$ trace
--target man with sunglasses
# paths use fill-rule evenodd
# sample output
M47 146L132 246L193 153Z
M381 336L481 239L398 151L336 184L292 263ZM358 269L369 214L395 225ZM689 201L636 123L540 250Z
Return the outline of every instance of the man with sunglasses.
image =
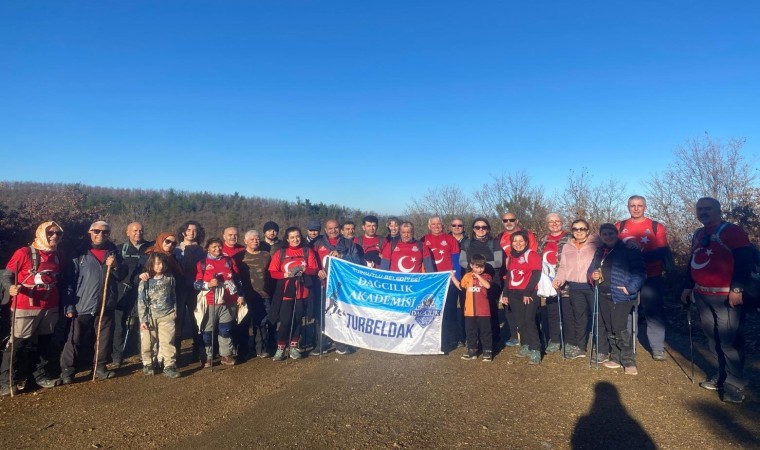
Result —
M29 246L23 247L15 251L7 265L7 269L14 278L8 292L12 297L11 310L16 312L13 327L13 345L8 342L3 349L0 367L0 393L4 396L16 391L18 384L25 385L28 378L32 378L37 385L44 388L51 388L61 383L57 378L55 360L57 356L53 342L53 333L59 317L59 284L63 261L57 249L64 231L56 222L50 221L41 224L37 229L34 242ZM13 386L10 383L10 368L12 359L14 368Z
M451 220L449 228L449 234L455 238L460 245L463 240L468 237L464 230L464 221L460 218L456 217Z
M104 310L100 326L100 338L97 351L98 357L93 368L97 379L113 378L115 373L106 369L106 363L111 355L113 339L113 323L118 295L118 284L126 278L127 268L116 246L109 240L111 228L106 221L96 221L90 227L88 232L89 238L78 251L67 277L67 290L63 301L65 317L71 321L67 339L61 357L61 379L64 384L72 384L77 362L82 361L82 355L90 356L93 352L101 310ZM108 286L103 285L108 277ZM105 308L100 308L105 299ZM110 277L106 272L111 270Z
M712 377L700 383L701 387L708 390L723 391L723 402L740 403L745 399L744 389L748 382L744 374L745 356L743 330L745 315L743 310L744 290L751 282L751 269L753 265L753 256L747 232L739 226L723 221L720 203L715 198L704 197L696 202L696 217L704 226L695 231L692 239L691 256L681 297L683 304L696 303L702 328L708 342L711 365L718 370Z
M113 346L111 358L114 365L120 368L124 357L129 356L121 354L123 349L128 352L137 352L137 346L129 347L125 342L128 322L130 317L136 318L137 314L135 306L137 295L137 288L140 280L136 277L140 274L137 269L141 258L154 243L144 240L144 226L139 222L131 222L126 229L126 240L120 247L120 253L126 267L126 277L119 285L119 295L116 308L114 312L114 325ZM138 338L135 342L139 339L139 333L131 333ZM137 326L138 320L131 321Z
M504 251L505 256L509 255L511 246L511 235L516 232L524 229L519 226L519 221L514 213L508 212L502 215L502 223L505 230L495 237ZM511 309L508 305L504 310L506 326L510 332L510 337L504 344L505 346L512 347L519 345L517 323L516 318L513 317ZM536 252L538 248L538 242L534 233L529 230L524 230L528 234L529 240L528 247L531 251ZM501 279L506 281L506 262L502 267Z
M627 206L631 217L615 224L619 234L619 239L630 246L634 245L642 251L646 267L647 278L640 292L640 298L646 325L646 335L655 361L666 361L664 348L665 334L664 294L665 286L664 272L672 272L674 264L672 254L668 243L666 228L660 223L645 216L646 206L646 201L644 197L639 195L633 195L628 200Z

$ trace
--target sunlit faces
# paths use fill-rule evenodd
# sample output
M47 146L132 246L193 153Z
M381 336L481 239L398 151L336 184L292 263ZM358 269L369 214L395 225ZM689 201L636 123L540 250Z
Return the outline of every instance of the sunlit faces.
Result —
M49 247L55 249L62 238L63 232L57 225L52 225L46 229L46 235Z
M229 247L233 247L237 244L239 235L237 228L231 227L225 229L223 233L223 239L225 244Z
M168 237L162 242L162 246L163 250L167 252L171 252L173 248L177 245L177 240L173 237Z
M165 269L164 264L159 258L155 258L153 264L153 269L154 273L159 274L163 274Z
M450 224L450 230L453 235L458 236L463 234L464 232L464 223L460 221L456 220Z
M525 250L527 246L527 243L523 236L519 235L513 235L511 239L511 247L514 251L519 252L521 252Z
M407 242L412 240L414 235L414 229L413 225L408 223L405 223L400 226L400 235L401 239L403 242Z
M319 230L307 230L307 236L312 240L316 239L319 235Z
M325 224L324 228L326 236L331 239L334 239L338 237L340 233L338 222L335 220L327 220Z
M221 255L222 253L222 246L220 243L216 242L211 242L213 243L210 243L207 250L208 254L213 255L211 256L217 257Z
M715 225L721 222L721 211L720 204L717 200L709 198L701 198L696 205L696 212L697 218L704 226Z
M507 213L502 216L502 220L505 230L510 232L516 229L518 222L517 218L516 218L515 214L511 213Z
M443 224L441 219L436 217L430 219L428 225L428 227L432 234L437 235L443 233Z
M198 230L196 225L192 224L189 224L183 234L184 238L185 241L190 242L195 242L197 238L198 234Z
M484 273L485 269L486 268L482 265L471 265L472 274L473 273L478 275L482 275Z
M395 221L389 221L387 224L388 231L391 236L397 236L399 233L399 223Z
M576 241L580 243L584 243L588 239L589 233L589 228L588 224L584 221L574 221L571 226L571 231L573 236Z
M256 234L250 234L245 239L246 250L252 253L258 251L259 247L260 247L261 239L260 235Z
M547 225L549 232L553 234L557 234L561 232L562 228L562 221L558 215L552 214L547 217Z
M363 232L364 230L364 235L368 237L373 237L376 235L378 224L373 222L365 222L362 226Z
M482 238L488 233L490 229L487 223L482 221L476 221L473 225L473 232L476 238Z
M294 231L290 231L286 237L286 240L291 247L297 247L301 244L302 236L301 238L301 233L297 230L292 230Z
M278 231L273 229L269 229L264 232L264 234L265 238L270 241L272 242L276 240L278 233Z
M105 243L108 239L110 234L110 230L104 226L97 226L89 231L90 239L91 237L91 242L95 245L101 245Z
M128 225L126 232L126 234L130 242L134 245L138 244L138 243L142 242L144 233L143 225L138 222L133 222Z
M630 215L632 219L638 219L643 218L645 213L646 207L646 203L644 199L635 198L628 201L628 205L627 205Z
M355 236L355 224L351 223L347 223L342 226L341 231L342 236L347 239L353 239Z
M605 245L609 247L613 246L617 243L618 239L618 234L617 230L615 230L608 228L603 228L600 232L600 238Z

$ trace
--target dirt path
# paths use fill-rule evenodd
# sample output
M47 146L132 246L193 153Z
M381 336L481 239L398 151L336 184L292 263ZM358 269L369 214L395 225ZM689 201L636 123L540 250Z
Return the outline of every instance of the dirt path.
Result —
M231 368L198 371L197 363L182 369L183 378L143 377L136 363L120 370L118 378L98 383L82 382L69 386L0 399L0 432L4 448L225 448L520 448L537 449L588 448L760 448L760 409L755 399L738 406L721 403L716 395L688 382L689 363L679 352L688 354L683 334L670 333L671 357L666 363L656 363L640 348L638 377L624 376L620 370L588 369L587 360L562 361L558 355L549 355L539 367L531 367L511 350L504 351L491 363L461 360L459 351L446 356L411 357L363 351L347 356L332 355L283 363L259 359ZM756 386L760 363L754 354L748 366ZM697 381L703 374L697 369Z

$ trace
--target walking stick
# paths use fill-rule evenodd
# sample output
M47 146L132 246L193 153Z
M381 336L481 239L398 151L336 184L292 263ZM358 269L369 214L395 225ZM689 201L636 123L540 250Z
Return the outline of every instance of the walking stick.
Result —
M563 360L564 358L564 349L565 347L563 329L563 322L562 311L561 300L562 298L559 292L557 297L559 312L559 320L560 342L560 350Z
M9 342L10 350L9 377L9 389L11 398L15 397L14 396L15 385L14 380L14 370L15 348L15 322L18 292L13 298L11 304L11 321L10 338ZM14 269L15 284L18 290L19 270L19 264L17 260Z
M638 328L638 309L640 302L640 291L637 296L637 300L632 313L632 350L635 358L636 352L636 348Z
M589 364L589 368L591 368L593 357L594 351L595 349L597 353L596 358L596 368L598 371L599 365L599 349L598 345L599 333L598 335L599 322L598 317L599 301L598 282L594 287L594 300L592 320L592 348L590 353Z
M690 352L691 374L691 383L694 384L694 357L693 350L692 327L692 323L691 306L690 304L686 306L687 320L689 336Z
M322 358L324 352L323 339L325 325L325 321L326 291L326 282L320 281L321 300L320 305L320 322L319 333L319 347L320 351L319 353L319 357Z
M99 357L100 338L102 322L107 298L108 289L108 285L110 277L111 269L111 263L106 265L107 270L104 283L103 291L102 300L96 333L96 344L94 365L92 373L92 382L96 381L97 365Z

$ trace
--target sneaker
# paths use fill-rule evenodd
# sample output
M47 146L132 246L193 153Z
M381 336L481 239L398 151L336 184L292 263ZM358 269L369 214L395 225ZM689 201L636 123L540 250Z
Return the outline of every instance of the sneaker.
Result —
M104 370L100 371L96 371L95 375L95 379L98 380L104 380L114 378L116 374L112 371L108 370Z
M719 381L718 375L711 378L703 381L698 384L704 389L714 391L720 390L724 387Z
M482 361L485 362L491 362L493 359L492 351L484 351L482 357Z
M576 347L572 345L568 344L566 344L563 353L563 357L566 359L571 359L573 351Z
M624 368L624 373L627 375L638 375L638 371L636 366L629 366Z
M221 356L220 361L222 365L232 366L236 365L236 362L233 356Z
M541 360L541 352L538 350L531 350L528 356L529 357L528 364L531 365L536 365L540 364Z
M328 353L330 349L330 345L326 345L321 348L317 347L316 347L308 354L311 356L319 356Z
M35 381L37 385L41 387L46 389L48 388L52 388L60 385L62 380L58 379L42 378L43 379L35 380Z
M507 347L514 347L519 345L520 343L519 339L513 338L506 341L504 345Z
M7 385L2 385L0 388L0 396L7 396L11 394L11 389L12 388ZM15 385L14 387L13 385L12 390L13 395L17 395L18 391L18 390Z
M666 359L665 351L663 350L655 350L652 352L652 356L653 360L658 361L665 361Z
M612 360L608 360L603 363L602 364L603 367L611 369L617 369L621 367L622 367L620 363L617 362Z
M267 351L263 351L257 355L259 356L257 357L262 358L268 358L273 356Z
M336 349L336 354L342 355L346 355L350 353L352 353L346 348L338 348L340 349Z
M477 351L472 349L468 349L466 353L461 356L461 359L466 360L472 360L477 358Z
M609 361L609 354L605 353L597 353L592 358L591 362L595 364L602 364L605 362Z
M291 347L289 353L289 357L292 359L297 360L302 358L302 354L301 350L296 347Z
M561 348L561 345L558 343L552 342L551 341L545 350L547 354L552 353L558 352Z
M729 384L725 384L724 387L722 401L732 403L742 403L746 397L743 390Z
M68 385L73 383L73 376L71 375L64 375L62 374L60 379L62 385Z
M578 347L573 347L572 351L568 357L568 359L573 359L584 358L587 356L586 355L585 351Z
M273 358L274 361L283 361L288 358L287 357L285 353L285 349L283 348L278 348Z
M516 356L521 357L527 357L530 355L531 351L528 346L529 345L525 344L520 347L520 348L516 355Z
M178 378L181 376L174 366L168 366L163 370L163 374L165 377L174 378Z
M201 367L204 368L212 368L213 366L213 362L210 360L202 362L201 363Z
M143 371L144 375L154 375L155 373L155 371L152 365L144 365L143 367Z

